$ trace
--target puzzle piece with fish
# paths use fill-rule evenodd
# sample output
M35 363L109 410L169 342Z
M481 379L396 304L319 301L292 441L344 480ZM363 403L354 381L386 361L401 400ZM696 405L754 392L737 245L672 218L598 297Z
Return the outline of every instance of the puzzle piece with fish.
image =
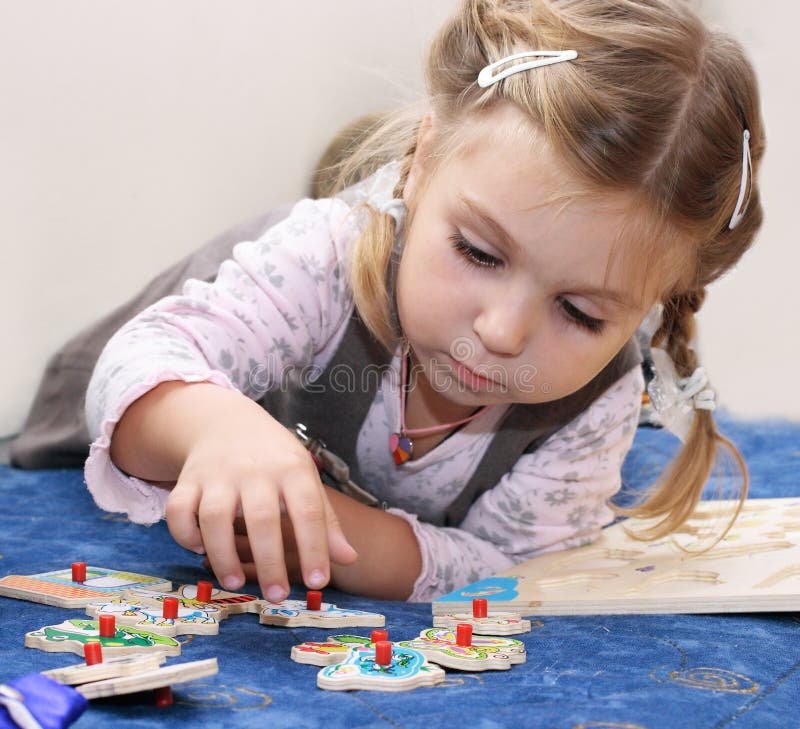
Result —
M512 665L526 662L526 649L522 642L511 638L480 635L473 637L471 624L458 624L455 631L450 628L431 628L423 630L417 639L397 642L397 646L416 650L422 653L429 661L445 667L466 671L509 670Z
M438 666L430 663L422 653L413 649L394 645L388 641L378 641L372 647L350 651L344 661L321 668L316 679L318 687L328 690L350 690L354 689L395 692L412 690L419 687L432 686L443 682L447 674Z
M259 622L263 624L284 627L318 627L331 628L354 627L383 627L385 623L385 615L357 610L340 609L334 604L322 602L322 593L318 591L308 591L306 600L286 600L276 604L265 602L260 613Z

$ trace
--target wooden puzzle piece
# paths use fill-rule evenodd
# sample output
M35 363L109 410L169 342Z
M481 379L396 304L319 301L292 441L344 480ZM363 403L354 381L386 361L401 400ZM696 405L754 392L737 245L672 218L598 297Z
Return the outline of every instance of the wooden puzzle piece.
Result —
M327 690L350 690L354 689L395 692L411 690L418 687L435 685L444 681L445 673L440 667L429 663L423 654L413 649L390 644L388 660L381 662L376 655L380 642L373 647L363 650L352 650L343 662L322 668L317 677L317 686Z
M75 685L133 674L138 674L156 669L166 661L166 656L162 651L146 653L134 653L112 656L100 663L94 664L81 663L66 667L48 670L41 673L46 676L64 685Z
M334 665L344 661L351 651L365 651L374 648L374 642L369 638L352 635L329 636L325 642L318 642L308 641L292 647L291 659L299 663L320 666Z
M260 623L270 625L284 627L321 627L330 628L353 627L382 627L385 623L385 616L380 614L356 610L349 610L341 609L330 603L320 602L317 609L308 609L309 600L285 600L278 604L264 603L259 618Z
M473 602L473 608L472 613L453 613L435 616L433 622L434 627L445 627L454 629L459 624L471 624L474 634L495 636L496 635L509 635L530 632L531 624L529 620L525 619L518 613L510 612L488 611L488 602L486 598L475 598Z
M218 674L218 664L216 658L207 659L165 666L142 672L93 682L77 686L76 690L89 700L138 692L155 689L159 689L213 675Z
M0 595L58 607L73 608L83 607L90 602L119 595L125 590L135 588L143 588L168 591L172 589L172 583L161 578L106 568L83 565L83 580L72 580L76 574L74 569L64 569L31 575L8 575L0 579Z
M114 635L109 637L101 636L98 620L72 619L56 625L46 626L38 630L26 633L24 646L50 652L72 652L83 656L84 645L89 642L99 642L105 655L113 656L128 652L161 651L170 656L180 655L181 646L174 638L128 626L120 626L115 629Z
M526 649L521 641L509 638L479 635L472 638L469 624L460 624L455 632L449 628L432 628L423 630L417 639L395 643L398 647L414 649L424 654L429 661L447 667L466 671L507 670L514 664L524 663L526 659Z
M126 625L168 636L191 634L213 635L219 633L219 623L213 615L220 615L220 610L212 607L212 614L202 609L193 607L182 607L178 599L174 598L174 616L165 616L165 600L116 598L110 601L93 602L86 606L87 616L98 618L102 615L113 615L117 624Z
M477 619L468 613L453 613L444 615L434 616L433 627L443 627L454 629L458 624L465 623L472 625L474 634L491 636L523 634L531 631L531 621L523 618L518 613L497 611L489 613L487 617Z
M163 591L138 588L125 591L122 596L133 599L150 599L164 602L164 597L177 597L183 608L194 608L208 612L217 620L222 620L233 614L250 613L259 613L263 606L264 601L254 595L229 592L211 587L204 596L198 596L198 588L202 591L204 582L195 585L189 584L181 585L173 590ZM213 614L214 610L220 611L218 615Z

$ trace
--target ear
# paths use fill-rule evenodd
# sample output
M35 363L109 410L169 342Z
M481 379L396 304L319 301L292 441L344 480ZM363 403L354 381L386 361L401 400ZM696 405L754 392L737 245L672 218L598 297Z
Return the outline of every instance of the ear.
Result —
M423 118L418 131L417 142L411 165L403 191L403 199L407 205L415 199L415 195L419 190L424 179L425 161L431 150L432 144L438 130L438 119L432 109Z

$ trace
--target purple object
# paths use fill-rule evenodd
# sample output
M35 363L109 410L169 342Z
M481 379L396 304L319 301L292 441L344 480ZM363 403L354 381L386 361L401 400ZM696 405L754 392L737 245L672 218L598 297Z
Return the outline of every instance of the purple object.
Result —
M62 685L39 673L32 673L8 683L0 685L0 729L40 729L60 729L73 723L87 709L88 701L80 693L71 687Z

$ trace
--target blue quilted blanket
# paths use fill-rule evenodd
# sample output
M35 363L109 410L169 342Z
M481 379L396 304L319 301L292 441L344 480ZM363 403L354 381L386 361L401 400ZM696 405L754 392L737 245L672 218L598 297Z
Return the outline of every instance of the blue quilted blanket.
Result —
M146 695L94 701L74 727L149 727L172 721L195 728L216 727L430 727L465 725L476 729L515 726L579 729L640 729L749 727L783 729L800 726L800 613L727 615L539 617L525 640L528 662L505 671L474 673L450 671L444 684L407 693L329 692L316 688L316 668L290 661L291 646L338 632L309 628L288 629L259 625L256 615L238 615L221 624L220 635L185 638L180 661L219 657L219 675L174 688L175 705L158 709ZM72 561L142 572L186 583L208 578L198 559L173 543L163 523L147 529L95 508L78 470L24 471L0 466L0 575L33 573L68 567ZM722 416L721 427L741 448L750 468L752 497L800 496L800 423L738 421ZM78 656L25 649L24 633L83 613L0 597L0 682L79 661ZM431 605L374 601L326 590L325 599L339 605L385 613L391 640L412 638L431 623ZM665 462L676 443L667 432L641 428L623 471L625 485L634 492L649 483Z

